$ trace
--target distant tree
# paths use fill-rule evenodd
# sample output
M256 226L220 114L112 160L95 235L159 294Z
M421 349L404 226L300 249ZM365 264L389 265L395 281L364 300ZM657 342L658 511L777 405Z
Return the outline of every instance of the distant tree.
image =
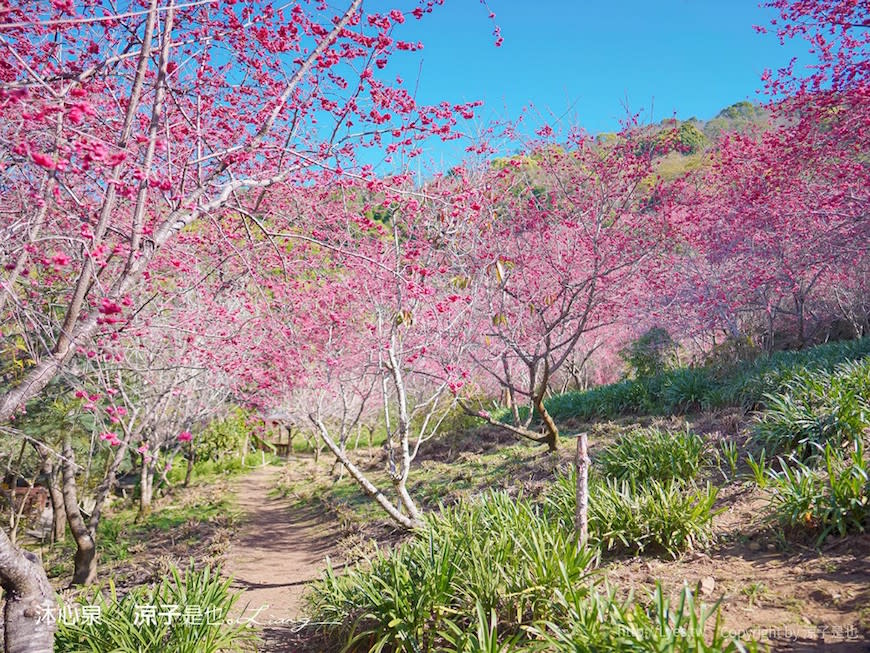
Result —
M620 350L619 354L628 367L631 374L636 378L651 377L666 370L673 364L677 346L668 331L661 327L652 327L638 338Z
M708 139L692 122L683 122L679 126L677 138L679 143L679 148L683 153L690 154L694 154L703 150L708 145Z

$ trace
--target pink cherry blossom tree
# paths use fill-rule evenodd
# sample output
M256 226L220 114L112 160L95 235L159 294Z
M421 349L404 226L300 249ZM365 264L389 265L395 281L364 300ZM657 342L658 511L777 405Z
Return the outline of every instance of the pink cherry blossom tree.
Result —
M447 137L458 113L468 113L469 107L419 106L402 84L382 82L379 72L395 53L418 50L422 45L399 39L401 23L431 11L433 3L382 13L364 13L361 0L348 0L336 14L323 3L305 2L282 8L257 0L218 5L206 0L183 3L134 2L118 14L104 4L53 0L11 1L3 8L0 35L5 53L0 68L2 199L4 213L0 309L6 337L20 338L29 354L26 371L5 385L0 402L0 421L9 420L48 385L80 350L93 351L93 341L136 314L139 285L151 281L162 287L153 265L159 253L171 256L181 267L191 250L178 246L179 241L197 242L207 225L220 224L238 197L276 186L299 187L308 183L308 171L319 165L341 170L353 168L355 146L399 144L411 152L417 139L433 134ZM7 593L6 627L7 649L15 651L50 650L51 624L35 620L29 605L47 597L45 577L0 535L0 578Z
M580 342L594 346L593 334L628 316L644 279L656 275L667 226L656 207L657 188L652 163L658 147L642 132L626 129L615 143L601 147L585 134L573 134L565 144L539 143L522 155L486 170L473 204L479 241L466 261L475 292L482 297L477 308L479 336L468 349L473 367L505 390L513 418L504 422L460 399L466 409L494 425L546 445L551 452L558 447L558 428L543 403L555 374L573 357ZM531 429L534 418L540 419L543 432ZM520 404L529 406L525 415L520 415Z

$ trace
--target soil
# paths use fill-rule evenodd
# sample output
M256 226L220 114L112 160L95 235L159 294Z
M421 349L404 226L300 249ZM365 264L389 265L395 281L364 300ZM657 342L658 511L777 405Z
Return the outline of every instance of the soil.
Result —
M337 519L327 512L308 506L301 506L290 499L278 497L274 493L281 471L278 467L262 467L232 483L236 506L243 514L225 557L224 573L233 577L233 587L243 592L236 606L237 617L259 628L263 642L258 650L264 653L300 650L297 645L301 632L310 630L302 614L304 592L307 584L318 578L325 567L325 559L329 557L334 566L338 566L336 543Z

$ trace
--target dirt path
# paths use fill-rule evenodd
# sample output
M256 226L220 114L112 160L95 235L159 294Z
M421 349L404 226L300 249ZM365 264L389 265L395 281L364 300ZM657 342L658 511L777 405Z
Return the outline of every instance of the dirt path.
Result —
M225 573L234 577L233 587L245 591L237 604L237 613L244 609L243 618L253 619L262 626L263 644L259 651L276 653L291 650L300 626L302 595L308 582L319 577L327 555L335 562L336 525L323 513L294 507L289 500L269 497L275 487L280 471L278 467L263 467L232 483L237 505L243 514L242 522L234 536L224 564Z

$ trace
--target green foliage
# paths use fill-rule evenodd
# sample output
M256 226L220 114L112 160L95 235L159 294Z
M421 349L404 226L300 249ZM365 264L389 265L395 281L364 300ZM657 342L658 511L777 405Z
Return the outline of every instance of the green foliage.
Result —
M545 642L559 650L621 650L619 643L640 643L651 636L660 648L637 648L641 650L681 651L692 645L703 651L736 650L716 629L708 640L704 639L706 620L712 611L696 610L690 591L675 610L658 591L650 610L597 589L599 578L590 571L595 560L594 551L577 548L573 535L574 479L563 475L551 489L543 506L537 507L524 498L497 491L429 516L426 529L391 552L382 552L338 576L330 567L308 595L310 614L345 651L437 650L468 653L525 650ZM629 550L641 551L654 545L673 553L708 541L710 509L717 493L711 488L685 493L677 484L654 481L636 493L629 485L593 484L590 520L593 532L609 529L602 540L627 543Z
M710 138L715 139L723 132L737 131L742 132L754 126L766 126L770 114L763 108L747 101L741 101L724 109L715 117L703 125L703 132Z
M866 371L870 354L870 337L858 340L830 343L807 350L782 352L732 365L715 364L704 367L680 368L665 371L658 374L596 387L586 391L561 394L545 400L545 407L555 420L574 418L585 420L610 419L631 414L668 414L728 406L740 406L747 410L764 408L767 402L791 382L812 372L829 372L853 360L855 369L849 373L851 381L841 383L844 394L841 400L859 408L848 413L856 426L860 410L866 411L866 398L870 397ZM510 419L509 411L503 409L495 415L502 420ZM855 395L854 400L845 396L850 392Z
M860 440L870 424L870 358L859 361L841 364L831 371L808 371L795 375L783 385L784 389L778 393L765 395L765 410L760 414L755 429L755 440L769 452L795 455L804 461L818 457L829 442L836 448Z
M194 437L194 452L197 460L216 460L227 457L237 457L243 446L246 438L250 431L250 427L248 423L249 415L242 408L235 408L226 417L213 421L204 429Z
M752 472L755 483L761 489L766 489L768 478L768 469L766 461L766 450L762 449L757 460L751 453L747 455L747 462Z
M628 367L631 374L637 378L649 377L663 372L673 365L676 349L676 345L666 329L659 327L653 327L637 339L621 350L619 354Z
M727 463L730 474L730 478L734 479L737 475L738 461L738 453L737 444L732 440L720 440L720 448L718 454Z
M829 443L824 448L824 469L814 469L796 459L786 460L779 458L781 472L770 472L771 503L776 517L781 525L790 530L802 530L819 533L816 544L821 544L832 532L842 536L848 533L865 532L870 526L870 464L865 456L863 443L859 441L848 456L844 456Z
M563 615L561 621L536 624L528 630L544 643L547 651L558 653L595 653L599 651L624 651L658 653L738 653L758 650L754 641L746 644L722 631L718 601L714 606L696 605L695 594L687 585L683 587L677 605L672 605L660 584L656 582L656 587L649 598L649 607L644 607L630 599L620 601L612 591L583 594L569 593L559 596L558 606Z
M423 533L389 553L382 553L339 576L330 570L313 588L309 597L312 619L336 624L329 632L352 650L376 651L393 650L430 650L441 640L454 642L454 650L492 650L491 628L503 623L505 633L516 633L521 625L556 617L553 608L557 594L587 585L594 553L576 546L572 531L547 518L527 500L492 491L473 502L452 507L430 517ZM483 628L476 644L459 636L476 628ZM487 642L488 648L473 648ZM470 621L477 614L478 624Z
M664 385L662 396L662 402L667 412L679 413L708 408L718 403L716 392L716 384L710 370L706 368L682 368L668 375Z
M703 438L687 430L674 432L653 428L639 428L625 434L616 443L605 448L598 456L596 461L598 468L606 478L620 482L627 482L642 484L652 480L663 481L692 481L703 466L707 447Z
M763 407L766 396L777 392L792 379L812 371L831 371L839 364L850 361L858 361L870 356L870 338L866 337L858 340L831 343L800 351L781 351L735 367L721 383L723 395L727 404L741 405L746 410Z
M464 629L453 620L445 620L445 629L438 634L444 642L439 650L448 653L507 653L515 650L519 639L518 633L506 638L499 638L497 613L494 608L487 613L479 602L476 606L477 621L475 630Z
M675 480L661 481L650 479L643 484L591 478L589 486L589 538L606 551L642 553L648 550L664 552L675 558L681 552L706 547L712 540L712 519L715 514L713 507L719 490L709 484L700 488L687 488ZM566 530L573 524L576 502L576 472L560 475L545 497L549 519L560 522Z
M682 151L688 154L694 154L704 150L708 143L707 137L691 122L682 122L678 131L678 140Z
M192 566L183 574L175 567L168 576L152 588L137 588L120 599L113 585L109 586L108 597L96 589L86 592L74 602L64 606L64 613L78 615L76 619L59 619L55 648L58 653L104 653L110 651L120 653L160 652L165 653L209 653L221 651L238 651L254 640L253 633L242 625L226 625L226 617L238 596L229 591L231 580L221 578L219 571L207 568L197 571ZM99 619L84 619L83 606L99 606ZM143 618L142 606L155 606L158 612L154 619ZM172 608L176 609L174 619L158 614Z

